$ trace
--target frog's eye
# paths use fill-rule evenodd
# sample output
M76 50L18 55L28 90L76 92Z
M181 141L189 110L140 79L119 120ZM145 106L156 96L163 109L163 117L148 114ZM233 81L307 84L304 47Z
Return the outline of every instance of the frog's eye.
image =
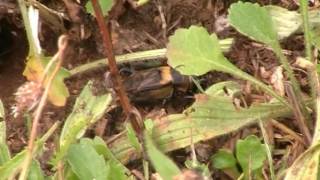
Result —
M124 67L120 69L119 72L121 76L123 76L127 77L131 75L132 73L133 75L133 70L132 69L127 67Z

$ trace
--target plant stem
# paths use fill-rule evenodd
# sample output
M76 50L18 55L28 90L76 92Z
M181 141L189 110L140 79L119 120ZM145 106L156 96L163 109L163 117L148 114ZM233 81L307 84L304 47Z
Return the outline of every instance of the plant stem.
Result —
M20 9L23 21L26 32L28 42L29 46L29 56L32 55L36 56L39 54L36 51L35 43L33 39L31 26L30 23L28 16L28 14L25 1L23 0L18 0L18 4Z
M150 60L165 59L166 55L167 49L163 48L164 49L159 49L136 52L122 55L115 56L115 57L117 64L132 62ZM82 65L80 65L71 70L70 69L71 77L72 77L90 70L93 70L97 68L107 66L109 62L104 59L106 58L103 59L95 60L95 61ZM233 39L231 38L227 38L225 39L219 40L219 43L221 48L223 52L227 52L230 48L232 43L233 43Z
M298 101L299 107L300 108L303 115L308 122L311 122L311 117L307 110L307 107L302 98L302 92L299 84L289 63L288 60L284 54L283 54L279 41L276 41L272 44L271 45L273 49L280 61L286 71L292 85L294 93Z
M104 18L102 14L101 8L98 1L96 0L91 0L96 17L97 22L103 39L104 46L105 46L108 59L107 60L110 67L111 79L115 90L119 98L122 107L130 121L135 131L139 138L142 134L143 126L142 120L137 117L139 116L135 115L135 114L131 105L128 97L125 91L120 78L118 69L113 51L113 47L110 33L105 22Z
M116 56L115 57L117 64L132 62L149 60L156 59L164 59L166 55L166 49L157 49L155 50L151 50L139 52L132 53ZM101 59L93 61L93 62L78 66L71 70L70 71L71 76L74 76L85 72L91 70L101 67L107 66L109 63L105 59Z
M58 53L61 55L59 55L57 63L52 73L48 78L47 82L43 95L42 95L38 106L35 112L35 115L33 120L32 127L30 135L28 142L27 153L27 155L22 168L21 173L19 177L19 180L25 180L27 177L30 165L32 161L35 140L37 136L37 130L38 126L42 113L43 110L47 100L49 91L51 87L53 80L58 72L62 64L63 55L68 43L67 42L66 36L61 36L59 40L60 43Z
M320 139L320 87L318 74L316 69L317 63L317 59L313 57L312 51L311 36L311 32L309 22L308 3L309 2L304 0L300 0L300 11L302 16L304 33L305 44L306 48L305 47L306 53L306 59L312 62L313 64L313 68L308 70L308 76L310 84L310 86L312 94L312 99L314 99L314 105L316 117L316 125L314 133L314 135L312 143L314 146Z
M271 180L275 180L276 179L275 176L274 169L273 165L272 152L271 153L272 150L270 146L270 141L269 143L268 135L265 128L264 123L260 118L259 123L259 125L262 133L265 144L266 154L267 152L267 157L269 165L269 169L271 177Z
M238 67L233 67L237 69L235 69L227 72L228 73L236 77L238 77L248 81L257 86L273 97L277 99L280 102L288 107L292 108L291 104L288 103L286 99L279 95L272 89L268 86L252 76L238 69L237 68Z

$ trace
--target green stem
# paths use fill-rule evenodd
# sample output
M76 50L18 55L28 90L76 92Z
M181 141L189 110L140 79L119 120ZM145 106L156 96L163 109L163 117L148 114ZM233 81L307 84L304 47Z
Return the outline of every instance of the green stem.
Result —
M259 123L259 125L262 133L265 144L266 154L267 152L267 157L269 165L269 169L271 177L271 180L275 180L276 179L275 176L274 167L273 165L272 152L271 152L272 150L270 146L270 141L269 143L268 135L265 128L263 121L260 118Z
M286 57L283 53L281 49L280 43L277 41L276 41L272 44L271 45L273 49L280 61L282 65L286 71L291 83L292 83L293 90L296 97L299 102L299 107L306 120L309 122L311 122L311 117L309 113L308 112L307 107L302 98L302 92L300 88L300 86L288 61Z
M167 49L164 48L162 49L149 50L145 51L137 52L121 55L119 55L115 57L117 64L121 64L124 63L142 61L155 59L162 59L166 58L166 55ZM106 66L107 66L105 57L102 59L96 60L90 63L85 64L74 68L69 71L71 75L69 76L74 76L85 72L91 70ZM219 43L221 48L223 52L227 52L230 48L232 43L233 43L233 39L231 38L227 38L225 39L219 40Z
M157 49L155 50L151 50L139 52L132 53L128 54L120 55L115 57L116 59L117 64L119 64L131 62L141 61L155 59L161 59L165 58L166 54L166 49ZM101 67L107 66L105 58L102 59L100 59L87 64L81 65L69 71L72 77L73 76L74 76L85 72L91 70Z
M34 39L33 41L32 31L30 23L28 16L28 14L25 1L23 0L18 0L18 4L20 9L23 21L26 32L27 38L29 45L29 56L32 55L37 55L35 44Z
M257 79L250 75L244 72L236 67L233 68L237 68L236 69L228 71L227 73L229 73L235 76L248 81L255 85L259 87L267 93L275 98L288 107L292 108L292 106L288 103L286 99L279 95L271 88Z
M312 94L312 99L314 99L314 106L316 114L316 125L312 144L315 145L320 139L320 86L319 81L318 74L316 70L317 62L316 58L313 57L312 50L311 37L311 33L309 21L308 5L308 1L302 0L300 0L300 11L302 16L304 33L305 44L306 48L305 47L306 53L306 59L313 63L314 64L314 68L310 69L308 72L309 81Z

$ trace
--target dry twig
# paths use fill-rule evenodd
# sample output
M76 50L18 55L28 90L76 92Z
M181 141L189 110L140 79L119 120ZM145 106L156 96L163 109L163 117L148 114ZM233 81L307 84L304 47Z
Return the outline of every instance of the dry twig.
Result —
M33 120L32 127L28 143L27 150L27 155L22 168L21 173L19 177L19 180L25 180L28 174L29 168L32 161L34 148L35 140L37 136L37 130L42 113L43 110L47 100L49 91L53 81L61 66L62 62L64 58L65 50L67 48L68 42L68 37L64 35L61 35L59 39L58 44L58 48L59 48L57 53L54 57L51 61L55 61L55 59L54 58L58 59L57 63L52 73L48 78L47 82L43 95L42 95L38 106L35 112L35 114Z
M113 52L113 47L109 30L106 23L105 24L104 18L102 14L101 8L97 0L91 0L98 24L103 40L104 46L105 46L108 59L108 63L110 67L111 79L114 87L113 87L119 98L121 105L132 125L135 131L138 136L142 135L143 125L137 111L134 111L134 109L131 105L128 97L125 91L123 86L119 75L119 71L115 60L115 56Z

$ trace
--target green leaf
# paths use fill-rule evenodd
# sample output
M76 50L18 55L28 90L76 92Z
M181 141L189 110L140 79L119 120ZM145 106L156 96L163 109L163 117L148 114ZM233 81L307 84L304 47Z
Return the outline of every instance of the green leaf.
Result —
M64 169L64 173L63 175L64 179L69 180L79 180L79 178L77 176L72 170L70 166L65 166ZM52 179L54 180L58 179L57 176L58 178L58 174L56 171L55 178Z
M277 41L277 35L275 30L273 26L273 22L269 13L265 7L262 7L257 4L250 3L246 3L239 1L239 2L232 4L229 10L228 21L229 19L230 24L243 34L244 34L257 41L263 42L264 43L270 45L274 44L275 41Z
M241 79L247 80L256 85L271 95L276 98L281 102L289 106L285 99L277 94L269 87L260 81L248 74L244 72L234 65L227 60L220 49L219 42L217 36L213 34L210 37L209 33L202 27L192 26L188 29L178 29L173 36L170 36L168 45L167 50L168 64L177 70L182 74L187 75L202 75L210 71L214 70L229 73L238 78L243 78Z
M93 140L94 141L91 140L95 149L99 155L103 155L106 160L108 160L107 163L107 170L108 178L106 179L115 179L119 178L119 179L123 178L128 180L129 179L135 179L132 175L128 177L126 174L131 174L129 170L117 159L114 156L106 144L100 137L96 136Z
M141 152L141 145L137 137L135 132L132 127L131 124L128 123L126 127L127 131L127 135L129 140L133 147L135 147L138 152Z
M6 126L5 121L0 121L0 166L4 164L6 162L10 160L10 155L9 148L6 142ZM1 107L1 103L0 105Z
M146 148L148 156L155 169L160 175L162 178L163 179L175 179L173 178L181 173L180 170L172 160L171 160L158 149L155 145L149 133L147 132L146 132L144 137L145 137Z
M266 159L266 152L265 145L261 143L257 136L251 135L252 136L248 136L245 140L238 140L236 146L236 156L238 161L241 166L243 171L245 172L254 171L258 169L262 168L263 164Z
M111 102L112 96L109 94L98 96L94 96L92 92L92 82L88 82L77 99L72 112L66 120L60 136L60 147L59 152L57 152L56 156L52 163L55 164L64 156L68 149L70 145L82 136L85 131L89 126L97 121L101 118Z
M225 72L239 71L239 69L232 64L224 57L222 52L220 48L219 42L215 34L210 35L204 27L191 26L189 29L178 29L173 36L170 36L169 43L167 49L168 64L177 70L181 73L185 75L202 75L210 71L215 70Z
M27 150L25 149L17 154L11 159L1 166L0 167L0 179L7 179L20 170L27 155ZM35 156L41 152L43 152L43 145L56 129L58 127L58 123L56 123L37 141L36 141L33 155Z
M92 179L101 180L106 180L107 178L107 169L106 164L104 158L95 151L94 147L88 144L81 141L80 140L80 144L75 144L71 145L67 154L66 158L68 163L71 167L73 171L78 177L81 180L94 180Z
M33 160L31 165L30 168L29 174L28 177L29 180L44 180L44 175L40 166L40 163L37 161Z
M0 179L5 179L9 178L12 174L16 173L22 166L22 164L24 161L26 157L26 150L24 150L14 156L11 160L6 162L6 163L1 166L0 167Z
M211 161L214 167L218 169L223 169L232 168L236 167L237 161L234 156L230 151L224 149L220 149L218 152L211 157Z
M124 173L122 170L122 168L118 166L118 163L114 161L111 160L107 162L107 179L110 180L128 180L128 178Z
M61 68L58 72L52 83L52 85L49 91L48 97L51 103L55 105L56 106L64 106L66 102L67 97L69 96L69 92L68 89L64 83L64 79L70 76L69 72L65 69ZM28 59L25 70L24 70L23 74L29 81L33 81L40 82L42 79L45 67L49 62L51 58L52 57L41 57L41 59L40 60L33 56L29 56ZM49 70L48 75L50 76L55 66L55 62L53 64ZM44 85L48 84L45 80Z
M260 120L267 120L271 118L283 117L287 117L293 113L290 108L278 102L257 104L253 104L247 108L236 108L233 104L231 97L216 96L206 92L208 95L197 96L195 103L182 114L173 114L153 121L154 126L153 131L153 141L165 152L171 151L189 146L191 142L195 143L200 141L204 141L215 137L235 131L243 127L257 122ZM115 141L108 144L115 157L124 163L140 157L130 143L125 133Z
M319 143L309 148L307 150L299 156L288 170L284 179L287 180L295 179L296 180L307 180L305 179L312 180L318 180L319 178L319 165L320 149L320 145Z
M144 122L145 129L150 132L153 130L154 124L152 119L145 119Z
M265 6L265 7L269 13L272 19L275 30L276 30L278 39L283 39L287 37L288 37L294 33L299 31L301 29L302 23L301 16L298 12L294 11L290 11L287 9L278 6L268 5L270 6Z
M107 16L109 11L110 11L114 3L114 0L98 0L98 2L100 5L103 15L103 16ZM88 13L89 13L94 16L95 16L94 10L92 4L91 0L89 0L85 6Z

